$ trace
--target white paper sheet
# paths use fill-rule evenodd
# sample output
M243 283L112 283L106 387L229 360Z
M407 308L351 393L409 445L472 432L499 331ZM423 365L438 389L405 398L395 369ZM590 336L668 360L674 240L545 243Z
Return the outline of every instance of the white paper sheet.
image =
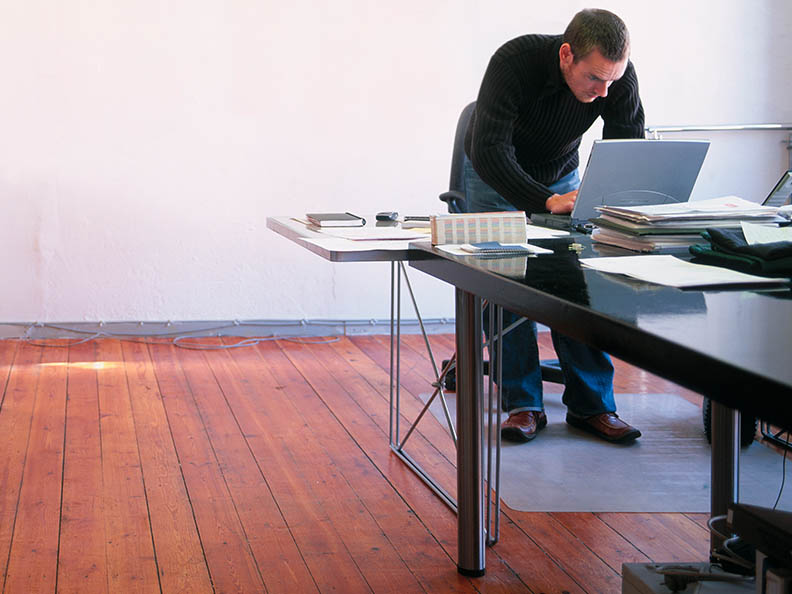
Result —
M669 255L641 255L635 256L593 258L580 259L580 263L585 267L605 272L624 275L651 283L680 288L714 286L736 284L776 284L784 280L766 278L747 274L720 267L692 263Z
M531 224L532 225L527 225L527 239L551 239L570 235L569 232L562 230L549 228Z
M402 240L409 240L426 239L428 234L415 230L406 230L399 227L378 227L364 226L366 227L348 228L342 228L322 229L321 234L330 237L342 238L355 241Z
M331 237L326 238L308 239L303 239L308 243L314 244L330 251L339 252L358 252L380 250L407 250L411 240L404 241L400 240L386 240L352 241L347 239Z
M788 227L775 227L745 222L741 222L742 231L748 244L751 245L784 241L792 241L792 226Z

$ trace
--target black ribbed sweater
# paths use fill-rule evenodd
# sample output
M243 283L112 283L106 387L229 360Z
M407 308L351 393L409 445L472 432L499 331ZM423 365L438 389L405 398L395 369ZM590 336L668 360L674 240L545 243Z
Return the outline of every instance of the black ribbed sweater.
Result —
M559 67L559 51L562 36L526 35L507 42L493 56L486 71L477 100L476 107L466 134L465 148L474 168L483 180L518 209L528 212L546 212L545 200L554 193L546 187L579 167L578 149L581 137L600 115L604 120L603 138L640 138L644 136L644 117L634 66L629 62L623 77L612 83L606 96L589 103L578 102L566 84Z

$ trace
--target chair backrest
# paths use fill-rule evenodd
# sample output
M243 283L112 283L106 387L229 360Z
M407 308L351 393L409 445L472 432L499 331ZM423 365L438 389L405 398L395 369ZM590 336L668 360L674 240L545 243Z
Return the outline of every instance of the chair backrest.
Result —
M475 107L475 102L471 102L463 109L458 120L454 139L449 184L449 191L440 195L440 199L447 202L449 212L467 212L467 207L465 197L464 162L465 155L464 148L464 141L469 122Z
M464 142L467 129L473 112L475 107L475 102L471 102L462 111L459 118L456 129L453 148L450 179L449 184L449 190L465 191L463 163L465 154Z

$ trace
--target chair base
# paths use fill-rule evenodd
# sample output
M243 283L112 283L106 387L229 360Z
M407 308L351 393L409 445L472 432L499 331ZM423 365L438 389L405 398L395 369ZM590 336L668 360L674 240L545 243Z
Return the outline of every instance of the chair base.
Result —
M563 373L560 367L559 361L556 359L551 360L541 360L540 367L543 381L560 384L564 383ZM446 391L455 392L456 388L456 382L455 365L446 374L443 387ZM483 375L489 375L489 361L485 360L482 365L483 369ZM445 368L449 361L445 359L442 363L442 368Z

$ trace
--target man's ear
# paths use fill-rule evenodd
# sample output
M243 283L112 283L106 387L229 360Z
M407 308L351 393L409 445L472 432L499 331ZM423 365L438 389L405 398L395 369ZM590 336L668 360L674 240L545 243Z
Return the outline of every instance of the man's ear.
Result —
M560 46L559 51L559 57L561 66L565 67L571 64L574 60L574 55L571 48L570 44L565 42Z

